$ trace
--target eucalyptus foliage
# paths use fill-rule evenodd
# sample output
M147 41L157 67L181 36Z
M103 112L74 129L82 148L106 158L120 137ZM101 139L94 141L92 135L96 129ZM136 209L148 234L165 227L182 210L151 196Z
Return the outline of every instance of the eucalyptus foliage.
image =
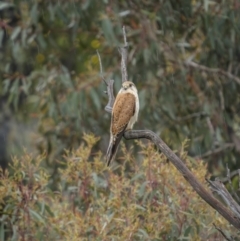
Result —
M162 154L156 153L152 145L144 145L139 142L142 152L141 167L135 161L135 156L123 146L124 160L122 164L110 169L102 162L102 152L95 153L92 162L92 148L99 139L91 135L85 135L83 144L74 151L65 153L65 160L67 164L65 168L60 168L60 177L57 188L54 192L49 187L52 178L47 169L42 167L44 156L34 157L26 153L20 159L14 158L12 166L15 175L0 172L0 208L1 212L0 235L1 240L85 240L130 240L149 241L198 240L221 241L225 240L221 233L213 227L214 223L219 229L224 230L225 235L239 241L240 234L225 220L196 194L184 178L168 163ZM204 182L207 170L202 160L194 163L187 158L183 146L180 155L186 162L198 179ZM126 175L125 171L127 166L131 169Z
M116 240L120 237L137 240L190 240L221 240L221 234L213 228L213 222L229 235L238 235L209 207L204 204L158 152L144 142L138 145L130 141L118 160L121 166L111 171L105 167L103 154L106 150L109 138L110 115L103 110L107 102L106 87L99 74L98 50L101 56L105 79L115 79L115 92L121 85L119 46L123 43L122 26L125 25L129 47L128 74L139 90L140 104L139 120L134 128L154 130L173 149L181 150L181 143L188 138L188 154L191 158L184 156L188 165L203 183L207 167L216 175L223 171L227 162L231 170L239 168L238 160L240 148L239 125L240 98L239 47L240 4L234 0L203 1L187 0L182 1L170 0L147 1L143 0L118 1L98 0L50 1L14 0L0 2L0 163L5 167L9 155L25 148L34 155L25 154L22 159L14 158L8 170L0 173L0 239L23 240L47 240L76 240L80 238L99 240ZM98 143L93 136L84 136L85 132L100 137ZM201 156L206 160L206 164L200 162ZM29 145L25 145L26 138Z
M47 152L47 163L51 166L57 165L53 159L60 157L65 148L77 148L84 133L92 132L102 137L98 149L105 150L109 136L110 116L103 111L107 100L104 91L106 87L98 75L99 69L96 48L100 51L106 78L114 78L117 92L120 86L119 56L117 48L122 42L122 25L126 26L129 45L129 61L128 65L129 77L138 87L140 99L140 117L136 128L149 128L158 133L172 147L178 149L182 140L189 139L189 154L200 159L202 154L209 162L211 171L222 171L225 163L229 163L232 169L238 167L237 161L239 157L239 83L239 25L240 17L239 4L235 1L175 1L171 0L147 1L58 1L0 1L1 28L0 33L0 74L1 78L0 86L3 115L9 115L6 105L12 110L11 115L33 121L38 125L36 146L40 152ZM8 122L8 118L3 118L3 123Z

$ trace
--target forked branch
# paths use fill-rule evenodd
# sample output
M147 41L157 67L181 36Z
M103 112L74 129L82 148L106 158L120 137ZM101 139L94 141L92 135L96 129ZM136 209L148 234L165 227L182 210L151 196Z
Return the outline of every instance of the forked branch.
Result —
M204 201L205 201L218 212L235 227L240 231L240 220L236 214L235 210L231 209L230 210L226 207L219 201L207 190L205 188L198 180L193 174L179 157L170 149L158 135L150 130L129 130L124 133L124 136L127 140L144 138L150 140L172 163L187 181ZM127 72L126 64L127 58L127 43L125 29L123 26L124 43L124 47L119 49L122 57L121 62L122 82L126 81L128 77ZM111 112L113 104L112 100L114 99L113 91L109 85L114 83L111 79L107 87L107 91L109 99L108 105L104 108L107 112Z

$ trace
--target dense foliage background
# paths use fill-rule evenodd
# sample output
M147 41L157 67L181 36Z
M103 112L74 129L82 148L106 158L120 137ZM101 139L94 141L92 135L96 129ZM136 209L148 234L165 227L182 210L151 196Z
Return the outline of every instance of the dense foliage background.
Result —
M100 164L104 159L99 151L105 152L108 144L110 116L103 110L108 98L104 93L106 87L99 76L99 66L96 50L100 52L106 78L114 78L116 92L121 85L120 58L117 48L122 44L122 25L126 26L129 49L129 58L128 69L130 80L134 81L139 91L140 101L140 116L135 128L154 130L172 148L180 151L183 141L188 140L187 152L193 165L203 158L205 162L204 172L207 168L213 176L223 174L227 163L231 170L239 169L240 135L240 75L239 70L240 48L238 43L240 38L240 5L237 0L195 1L162 0L150 1L143 0L121 1L77 0L71 1L17 0L0 2L0 163L5 168L10 161L12 155L22 156L23 152L42 157L38 167L47 175L43 181L43 192L61 192L57 204L53 207L56 197L49 195L46 201L48 215L56 219L67 201L80 199L73 204L82 211L81 215L88 214L85 218L90 218L92 209L96 204L91 202L93 198L108 200L111 195L111 189L100 191L94 183L95 168L70 180L72 173L66 171L74 169L79 164L79 172L96 165L101 165L100 177L111 186L114 181L119 181L121 188L132 195L126 203L133 202L151 212L147 207L155 197L135 200L135 191L144 183L148 183L147 171L141 166L146 154L143 150L148 147L136 145L132 142L126 143L131 153L131 163L119 169L107 170ZM26 209L16 202L11 202L2 206L2 211L10 205L12 211L1 219L1 235L24 239L24 229L16 224L20 220L11 218L12 213L17 214L21 208L26 218L39 215L44 220L38 221L47 224L52 221L47 218L44 209L32 207L33 213L25 213ZM166 214L170 221L163 221L161 217L151 217L150 213L149 219L157 233L140 224L142 231L138 231L147 241L161 236L160 225L165 231L165 240L174 240L174 224L181 223L175 215ZM195 224L188 220L179 235L183 238L194 234L201 240L206 240L201 234L209 224L209 238L214 231L212 224L215 219L215 213L205 222L203 217L187 208L182 212L199 216ZM31 186L37 178L34 173L40 169L26 170L24 164L28 160L25 153L20 163L16 160L22 173L15 181L16 168L9 168L9 176L4 178L9 181L13 178L12 189L23 194L18 184ZM72 163L73 167L69 168L71 157L65 158L66 150L73 151L77 157L83 153L76 151L83 143L83 133L93 133L97 137L102 137L90 148L92 153L86 156L84 164ZM93 177L92 189L95 195L90 198L74 193L74 197L66 191L72 184L73 190L81 190L85 179L88 186L90 177ZM173 176L172 166L166 165L169 169L168 184L176 185ZM98 234L95 227L89 225L84 237ZM127 190L135 173L139 172L139 182L134 181L133 190ZM178 200L178 186L169 198ZM178 212L176 208L167 203L168 212ZM64 222L50 231L53 237ZM9 196L18 194L7 194L1 201L13 200ZM104 222L94 216L96 222L102 227ZM136 209L132 214L134 219L138 216ZM111 235L123 235L120 230L118 234L109 231ZM161 176L157 176L157 183L163 181ZM119 157L118 162L122 164L125 159ZM165 200L161 193L157 200ZM29 240L34 240L34 233L29 236ZM43 235L45 225L38 235ZM152 161L153 156L148 156L148 162ZM108 179L109 174L114 176L113 180ZM102 215L112 215L111 211ZM76 217L76 227L80 225ZM160 185L158 191L165 188ZM162 223L158 225L154 218ZM119 222L126 219L119 217ZM204 211L209 212L207 205ZM200 171L196 166L196 174ZM123 208L125 203L119 203ZM103 210L108 210L102 205Z

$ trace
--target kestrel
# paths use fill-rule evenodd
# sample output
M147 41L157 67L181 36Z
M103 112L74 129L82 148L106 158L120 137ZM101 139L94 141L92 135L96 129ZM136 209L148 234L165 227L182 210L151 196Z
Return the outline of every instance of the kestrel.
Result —
M122 87L118 93L115 101L113 106L112 113L110 132L110 140L106 156L107 166L109 166L111 162L115 157L121 139L125 131L132 129L134 125L138 118L139 106L139 99L137 90L133 82L126 81L122 83Z

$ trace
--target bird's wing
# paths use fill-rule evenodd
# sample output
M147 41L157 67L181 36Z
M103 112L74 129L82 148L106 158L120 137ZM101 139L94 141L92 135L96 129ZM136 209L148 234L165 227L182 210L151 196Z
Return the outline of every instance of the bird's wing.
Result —
M118 94L115 102L113 108L112 112L111 131L112 135L115 136L119 134L123 131L124 131L131 118L134 114L135 110L136 99L134 95L130 93L124 93L122 94Z
M130 93L126 93L122 94L118 94L113 107L112 112L111 133L111 137L109 145L106 156L107 165L108 167L113 159L114 159L117 152L120 141L129 122L135 111L135 104L136 100L134 95Z

